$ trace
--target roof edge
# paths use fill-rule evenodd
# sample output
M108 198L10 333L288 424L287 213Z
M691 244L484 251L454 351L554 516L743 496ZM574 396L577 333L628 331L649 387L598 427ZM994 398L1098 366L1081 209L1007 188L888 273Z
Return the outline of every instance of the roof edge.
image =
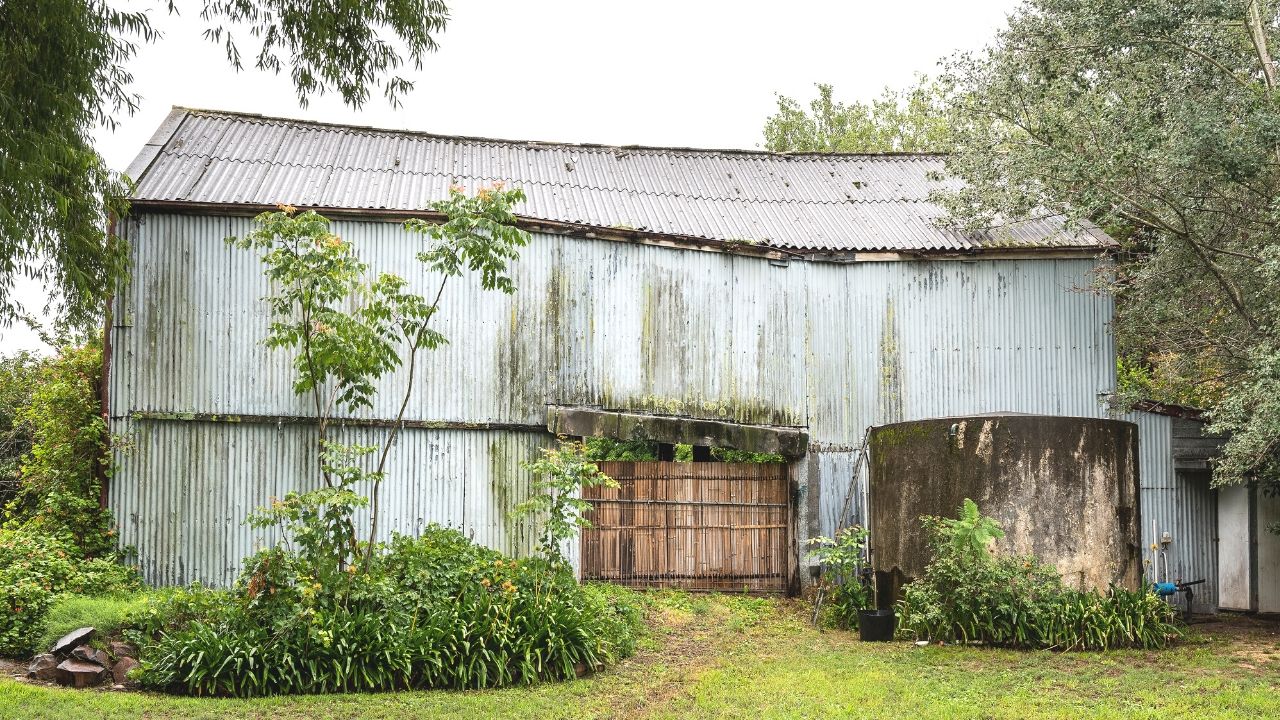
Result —
M1108 255L1114 249L1094 246L1000 247L917 249L855 249L833 250L801 249L652 231L592 225L517 215L517 225L527 231L579 237L585 239L614 241L734 254L772 260L804 260L842 264L937 259L975 260L986 259L1010 259L1096 258ZM217 203L193 201L140 199L130 201L130 209L183 214L210 213L227 216L249 217L279 208L277 204ZM385 222L398 222L413 218L432 220L443 218L441 214L427 210L413 210L311 206L297 206L301 210L309 210L331 218Z
M935 158L946 157L949 153L923 152L879 152L849 153L808 151L800 152L779 152L755 149L691 147L687 146L663 146L636 144L582 143L445 134L411 129L340 123L226 110L173 106L171 117L175 114L196 114L210 116L222 116L268 122L279 122L318 127L394 134L437 139L547 147L580 148L592 150L645 151L671 151L697 153L709 153L783 158L788 157L899 158Z
M1162 402L1149 399L1143 399L1134 402L1133 409L1145 412L1177 418L1188 419L1204 422L1209 422L1205 416L1206 410L1189 406Z
M125 176L136 183L150 167L162 150L172 138L188 114L186 110L175 106L162 122L125 171Z

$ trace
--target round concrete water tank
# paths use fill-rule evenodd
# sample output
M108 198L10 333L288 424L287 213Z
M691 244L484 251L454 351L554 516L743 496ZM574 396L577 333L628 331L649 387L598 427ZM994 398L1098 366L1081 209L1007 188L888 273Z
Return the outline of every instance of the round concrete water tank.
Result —
M974 500L983 513L1000 521L1007 536L996 544L999 552L1034 556L1057 567L1066 583L1077 588L1105 588L1112 583L1136 590L1141 578L1137 425L1104 419L1010 414L929 419L875 427L870 433L869 520L872 566L876 571L882 605L897 598L900 585L920 575L932 556L919 519L925 515L954 517L966 497Z

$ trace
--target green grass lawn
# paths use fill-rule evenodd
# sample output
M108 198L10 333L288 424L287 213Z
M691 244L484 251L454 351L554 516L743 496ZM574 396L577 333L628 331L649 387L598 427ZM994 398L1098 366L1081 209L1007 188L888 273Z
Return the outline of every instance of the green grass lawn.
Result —
M726 597L696 597L663 593L652 602L653 634L634 658L596 676L568 683L480 692L423 692L237 700L184 698L140 693L65 690L0 679L0 718L250 718L329 718L454 717L475 720L493 717L579 718L898 718L912 719L991 718L1280 718L1280 626L1247 619L1201 626L1179 647L1161 652L1072 653L1017 652L958 647L916 647L911 643L863 644L845 632L820 633L808 626L797 603Z

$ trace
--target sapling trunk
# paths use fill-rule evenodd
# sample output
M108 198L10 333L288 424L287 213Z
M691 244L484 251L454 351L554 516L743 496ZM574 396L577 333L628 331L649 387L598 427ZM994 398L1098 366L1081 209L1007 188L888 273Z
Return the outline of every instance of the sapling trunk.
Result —
M436 313L449 278L446 274L442 279L433 302L428 311L423 325L417 329L410 341L409 370L405 391L394 424L383 446L375 473L370 499L371 510L370 527L366 559L371 559L377 531L380 501L380 489L390 449L403 426L403 421L414 385L417 353L430 320Z

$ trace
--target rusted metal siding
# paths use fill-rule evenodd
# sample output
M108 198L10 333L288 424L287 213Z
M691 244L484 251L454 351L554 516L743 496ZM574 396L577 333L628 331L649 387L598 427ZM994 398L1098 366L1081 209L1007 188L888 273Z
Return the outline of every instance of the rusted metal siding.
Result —
M1113 388L1112 300L1088 289L1099 262L1089 259L876 262L845 265L796 261L784 266L743 256L538 234L513 268L517 292L512 296L482 292L471 280L454 281L446 291L439 326L452 342L428 356L406 417L415 422L440 425L405 434L404 447L414 447L459 424L496 423L504 430L450 430L451 443L466 443L467 470L444 470L457 445L412 469L415 484L462 483L489 442L513 436L532 455L547 403L588 405L768 425L807 426L816 463L802 492L816 494L818 506L798 534L831 533L852 481L854 453L867 427L897 420L999 411L1102 417L1098 394ZM221 457L197 462L192 443L271 444L287 454L303 446L252 425L128 419L139 412L161 417L309 415L308 403L292 394L288 357L261 346L269 321L260 298L269 292L255 253L229 248L222 239L249 231L247 218L140 213L121 225L134 253L135 282L116 299L110 407L115 431L171 433L142 460L127 457L112 483L112 508L125 523L121 535L164 569L148 570L150 580L226 576L223 561L197 561L208 548L190 547L202 526L235 535L221 556L228 562L253 543L239 519L281 486L253 484L249 474L290 477L299 465L242 463L231 478ZM333 230L354 243L375 269L399 272L421 291L435 285L413 257L418 242L394 223L342 221ZM201 487L221 513L188 527L180 504L188 487ZM387 503L390 516L462 518L442 495L426 495L432 512L410 511L409 496ZM398 398L387 392L360 419L394 418ZM383 385L399 388L399 374Z
M299 206L407 210L424 209L431 198L445 198L452 182L472 186L500 181L521 186L529 198L519 209L522 216L563 223L756 244L806 251L902 250L972 250L994 245L1002 248L1113 247L1115 243L1098 231L1072 232L1056 217L1009 224L997 232L966 235L939 221L944 211L929 200L931 192L957 183L933 179L945 169L941 155L778 154L754 151L600 146L494 140L340 126L222 112L176 109L130 169L138 181L134 200L268 205L283 202Z

